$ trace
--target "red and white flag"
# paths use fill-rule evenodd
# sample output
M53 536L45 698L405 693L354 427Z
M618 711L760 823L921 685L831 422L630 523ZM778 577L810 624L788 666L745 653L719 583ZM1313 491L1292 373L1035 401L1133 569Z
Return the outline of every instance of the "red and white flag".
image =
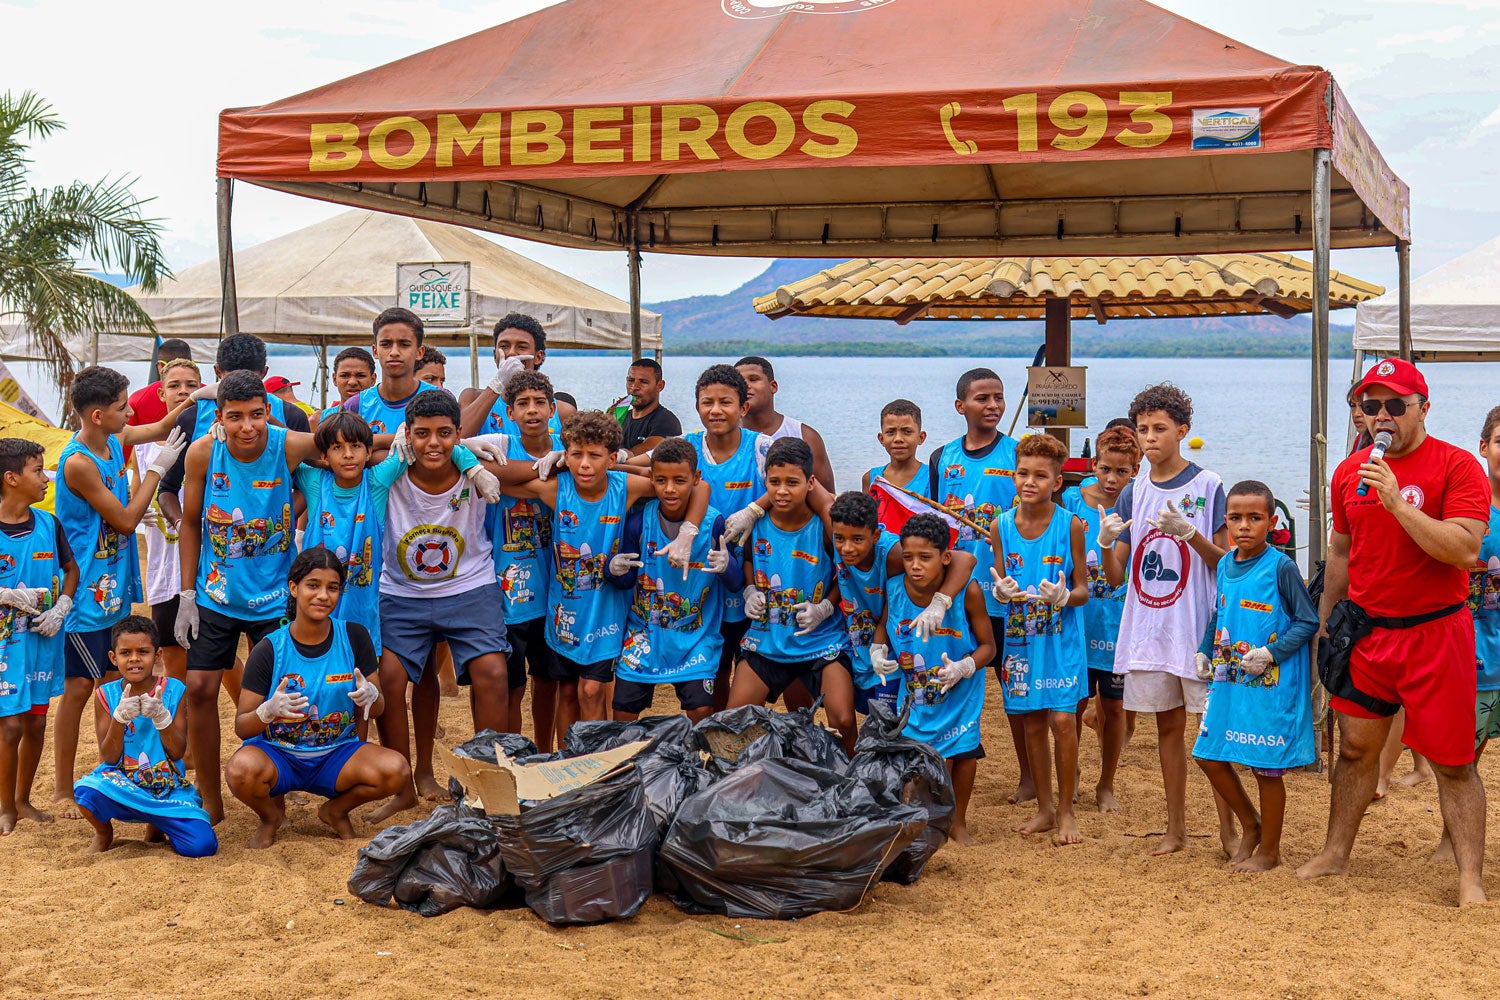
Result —
M899 534L903 526L910 518L919 514L933 514L948 524L950 535L949 543L950 548L955 545L959 536L959 524L950 513L934 502L896 486L878 475L872 482L870 489L878 504L878 518L884 529L894 534Z

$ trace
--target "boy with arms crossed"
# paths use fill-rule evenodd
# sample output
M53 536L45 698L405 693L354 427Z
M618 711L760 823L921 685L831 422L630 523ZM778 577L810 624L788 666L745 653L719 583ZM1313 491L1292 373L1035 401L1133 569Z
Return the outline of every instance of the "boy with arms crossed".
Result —
M1241 822L1244 834L1229 866L1232 872L1261 872L1277 866L1285 808L1284 772L1313 763L1316 753L1311 706L1309 642L1320 626L1319 615L1294 562L1265 542L1276 516L1274 497L1269 488L1256 480L1237 483L1227 494L1226 524L1235 548L1217 566L1218 607L1212 658L1200 654L1198 674L1211 682L1193 754L1215 789ZM1237 764L1251 769L1258 785L1260 809L1257 813L1233 767Z
M185 447L186 437L172 427L185 407L180 406L152 425L129 426L129 381L115 370L96 366L80 370L69 393L81 426L59 456L55 506L58 521L79 561L80 578L76 605L66 612L64 656L65 685L55 724L55 800L64 818L81 818L71 798L81 713L95 687L112 669L108 656L113 625L130 614L132 602L141 599L140 566L134 534L154 497L158 483ZM147 468L135 497L129 495L123 447L165 439L165 444Z
M1084 555L1084 523L1051 498L1062 486L1061 470L1068 453L1060 441L1043 433L1025 436L1017 446L1015 476L1018 506L1004 512L990 529L994 557L992 597L1008 609L1004 636L996 638L1002 649L1001 678L1007 715L1022 721L1038 801L1035 817L1013 828L1024 835L1056 829L1052 841L1057 846L1082 842L1073 807L1077 778L1077 705L1088 684L1083 624L1077 608L1088 601L1088 578ZM1054 805L1048 731L1052 735L1059 787Z
M0 837L11 833L20 818L49 823L52 817L31 805L30 794L43 748L49 700L63 691L61 630L80 576L64 533L52 515L31 506L43 501L49 481L43 467L46 452L39 443L18 438L0 438L0 637L0 756Z
M870 651L874 671L881 675L896 675L900 684L901 704L912 703L904 735L929 744L946 759L957 799L949 838L963 847L978 843L967 829L967 807L971 797L979 759L985 756L980 736L980 721L985 695L985 674L975 666L996 656L985 599L966 571L953 568L949 526L936 515L915 515L903 525L900 538L904 574L891 577L886 584L886 603ZM925 636L915 627L916 619L933 605L932 598L955 577L963 588L962 602L947 609L941 621Z
M1192 401L1180 388L1166 383L1146 388L1134 398L1129 411L1149 467L1121 490L1113 513L1102 516L1097 538L1110 584L1128 583L1115 654L1115 672L1125 674L1124 708L1128 711L1155 713L1167 813L1167 831L1151 855L1160 856L1185 849L1187 842L1185 812L1187 753L1184 739L1187 712L1202 713L1208 684L1196 677L1195 656L1211 620L1216 594L1216 569L1228 545L1223 480L1182 457L1181 444L1191 427ZM1239 840L1229 806L1215 793L1222 845L1230 857L1238 852ZM1145 528L1130 529L1137 519Z

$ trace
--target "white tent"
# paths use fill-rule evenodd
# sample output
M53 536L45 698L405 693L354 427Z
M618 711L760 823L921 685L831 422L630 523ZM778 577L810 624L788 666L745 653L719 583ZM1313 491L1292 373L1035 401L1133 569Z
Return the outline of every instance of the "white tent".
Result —
M1500 237L1496 238L1412 281L1410 303L1413 350L1416 360L1500 360ZM1393 291L1358 305L1353 345L1360 354L1395 354L1399 352L1398 337L1399 308L1397 292Z
M547 333L549 348L630 349L630 304L580 281L531 260L461 227L364 210L351 210L330 219L235 253L239 329L271 342L325 345L370 344L373 317L396 302L396 264L403 262L470 261L471 328L429 328L428 340L440 344L469 343L472 329L485 347L495 322L510 311L534 315ZM136 287L129 289L156 323L160 338L219 340L221 308L219 263L212 261L186 268L149 296ZM80 362L149 360L153 349L152 335L142 332L100 335L97 356L90 337L79 337L69 346ZM0 330L0 358L30 360L39 357L23 328ZM661 350L661 317L643 312L643 349Z

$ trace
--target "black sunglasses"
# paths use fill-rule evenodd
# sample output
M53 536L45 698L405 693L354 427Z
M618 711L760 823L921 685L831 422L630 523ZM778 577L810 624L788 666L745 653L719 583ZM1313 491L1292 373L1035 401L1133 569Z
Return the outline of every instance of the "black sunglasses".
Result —
M1398 418L1404 415L1411 404L1399 397L1384 400L1374 399L1366 399L1359 402L1359 408L1364 415L1370 417L1378 416L1383 408L1390 417Z

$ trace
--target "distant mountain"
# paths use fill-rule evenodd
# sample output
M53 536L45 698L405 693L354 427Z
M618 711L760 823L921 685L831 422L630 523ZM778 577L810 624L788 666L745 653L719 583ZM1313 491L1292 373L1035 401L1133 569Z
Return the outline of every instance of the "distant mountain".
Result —
M761 274L728 294L691 297L647 304L663 316L664 342L674 354L774 353L779 355L844 356L1032 356L1044 340L1043 324L1038 321L955 322L919 321L903 327L889 321L824 319L794 316L773 321L754 313L753 299L843 260L779 259ZM1090 357L1252 356L1271 357L1305 356L1310 352L1311 319L1255 316L1226 318L1122 320L1102 325L1090 320L1073 323L1074 355ZM1330 350L1335 357L1352 357L1352 312L1336 313Z

